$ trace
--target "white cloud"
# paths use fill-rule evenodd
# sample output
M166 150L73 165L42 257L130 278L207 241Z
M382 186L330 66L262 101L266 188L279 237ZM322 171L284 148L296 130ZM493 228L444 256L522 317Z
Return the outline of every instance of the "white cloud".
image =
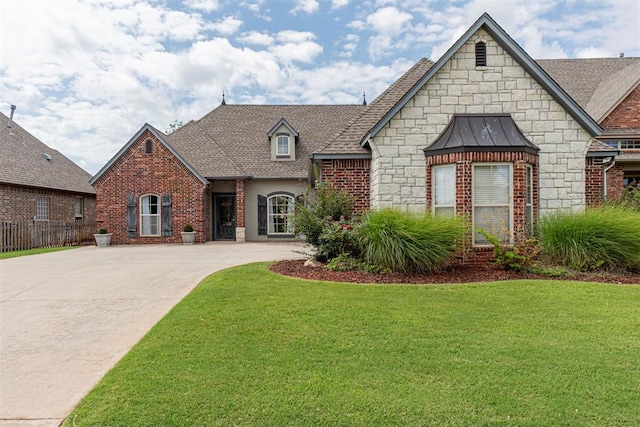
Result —
M240 42L248 44L256 45L269 46L274 42L274 38L270 34L263 33L256 31L249 31L251 32L242 33L239 37L235 38Z
M349 4L349 0L331 0L331 9L334 10L342 8L348 5Z
M240 27L244 22L234 17L225 17L225 18L215 23L211 26L214 30L221 34L226 35L230 35L236 33Z
M316 35L311 32L305 32L290 30L284 30L286 31L281 31L276 34L276 39L281 42L298 43L309 41L316 39Z
M221 6L217 0L184 0L185 4L192 9L201 10L205 12L211 12L216 10Z
M394 7L385 7L368 16L367 19L367 23L372 26L375 31L385 35L395 35L404 31L408 23L412 20L413 16L410 14L400 11Z
M290 12L294 14L301 12L309 14L316 12L319 8L319 4L317 0L295 0L296 5Z

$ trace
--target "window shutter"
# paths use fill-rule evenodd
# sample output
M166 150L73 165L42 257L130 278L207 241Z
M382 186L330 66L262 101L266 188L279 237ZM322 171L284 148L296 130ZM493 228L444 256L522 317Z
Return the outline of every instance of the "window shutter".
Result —
M258 195L258 235L267 235L267 196Z
M136 237L137 217L137 211L136 207L137 203L137 199L135 195L127 195L126 201L127 207L127 237Z
M167 194L162 196L161 224L162 228L162 237L172 237L172 194Z

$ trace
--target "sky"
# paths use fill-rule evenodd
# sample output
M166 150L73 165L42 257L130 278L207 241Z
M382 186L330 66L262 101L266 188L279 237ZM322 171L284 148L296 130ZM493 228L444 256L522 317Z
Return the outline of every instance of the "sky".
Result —
M0 110L9 117L11 104L17 105L14 120L44 143L61 152L92 174L97 173L146 122L165 132L172 123L196 120L220 105L223 93L228 104L360 104L364 93L369 102L422 57L436 60L486 11L533 59L553 58L640 56L640 1L636 0L193 0L0 0Z

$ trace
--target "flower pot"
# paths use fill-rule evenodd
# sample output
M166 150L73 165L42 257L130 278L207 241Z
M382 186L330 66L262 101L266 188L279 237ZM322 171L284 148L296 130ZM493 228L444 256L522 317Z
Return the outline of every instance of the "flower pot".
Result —
M182 240L183 240L183 244L188 245L194 244L196 235L196 234L195 230L194 232L181 232Z
M106 234L94 234L95 242L96 240L96 245L99 247L106 247L110 246L112 233L108 233Z

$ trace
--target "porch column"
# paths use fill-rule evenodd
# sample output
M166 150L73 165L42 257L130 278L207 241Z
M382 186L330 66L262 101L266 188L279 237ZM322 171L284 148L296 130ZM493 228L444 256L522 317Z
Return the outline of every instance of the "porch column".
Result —
M236 242L245 242L245 180L236 180Z

